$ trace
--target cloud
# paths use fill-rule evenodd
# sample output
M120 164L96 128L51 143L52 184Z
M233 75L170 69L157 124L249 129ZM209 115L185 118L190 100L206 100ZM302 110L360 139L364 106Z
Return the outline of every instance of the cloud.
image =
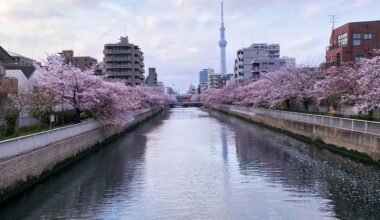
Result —
M174 83L183 90L187 89L189 83L196 84L199 70L210 67L219 72L219 48L217 42L219 38L220 12L220 0L111 0L107 1L93 0L0 0L0 23L2 30L0 37L0 45L19 53L38 59L49 53L55 53L65 49L74 49L76 54L87 55L95 57L101 61L103 57L103 48L105 43L114 43L126 32L131 42L139 45L144 53L146 66L157 67L158 79L167 81L167 85ZM247 46L254 42L266 42L281 43L282 55L294 56L300 61L323 59L326 45L330 34L328 19L329 10L336 9L338 14L351 16L354 14L365 18L371 13L375 15L380 8L373 0L342 0L338 1L316 0L225 0L225 15L227 46L227 67L229 72L233 72L233 64L237 49L242 48L242 41ZM363 10L352 13L356 6Z
M326 2L321 1L319 2L305 5L300 8L299 14L304 18L305 18L309 19L314 17L319 16L323 13L325 13L326 9L328 9L329 4Z
M137 22L139 26L143 29L147 29L148 31L153 30L157 27L157 22L156 17L155 17L151 15L146 15L148 16L137 16Z

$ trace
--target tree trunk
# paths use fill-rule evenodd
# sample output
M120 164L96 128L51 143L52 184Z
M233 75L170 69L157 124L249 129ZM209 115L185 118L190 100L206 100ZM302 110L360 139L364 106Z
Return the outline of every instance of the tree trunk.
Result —
M76 108L75 111L75 123L80 123L81 119L80 116L81 112L79 108Z
M341 98L339 97L337 105L338 109L338 114L341 115Z
M42 124L42 116L43 115L39 114L38 119L38 129L40 129Z
M290 110L290 99L287 99L285 102L286 106L286 110Z
M369 110L368 113L369 116L372 117L373 117L374 113L374 110Z
M304 109L307 113L309 110L309 99L304 99L303 103L304 107Z

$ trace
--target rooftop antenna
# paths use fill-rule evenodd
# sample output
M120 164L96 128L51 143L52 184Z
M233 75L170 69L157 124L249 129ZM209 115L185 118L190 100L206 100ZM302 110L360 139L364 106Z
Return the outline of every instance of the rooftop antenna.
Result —
M221 3L221 20L223 24L224 22L224 15L223 8L224 10L223 4L223 0Z
M337 21L337 15L336 14L333 14L329 15L330 24L331 22L332 24L332 30L336 29L335 28L335 25Z
M333 40L333 44L335 44L335 38L334 40L335 32L334 34L335 26L335 25L337 21L337 15L335 14L330 14L329 17L330 23L332 23L332 32Z
M124 36L127 36L127 23L125 20L124 25Z

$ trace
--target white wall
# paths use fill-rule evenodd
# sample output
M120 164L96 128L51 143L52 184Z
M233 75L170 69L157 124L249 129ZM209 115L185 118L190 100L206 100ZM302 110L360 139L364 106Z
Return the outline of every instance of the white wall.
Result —
M6 76L11 77L17 78L18 80L18 84L19 92L26 90L32 89L35 84L36 86L37 81L34 76L34 74L33 73L29 79L28 79L21 70L6 70Z
M27 78L21 70L6 70L6 74L8 77L12 77L17 78L18 82L18 88L19 94L24 91L32 90L33 86L37 85L37 81L35 78L34 74L31 75L29 79ZM21 127L32 126L38 124L38 120L32 117L29 112L28 108L26 107L22 113L21 113L19 121L19 126Z

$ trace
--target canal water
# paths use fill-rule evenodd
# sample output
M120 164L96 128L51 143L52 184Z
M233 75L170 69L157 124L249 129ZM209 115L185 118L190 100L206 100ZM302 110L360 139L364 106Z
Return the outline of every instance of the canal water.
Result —
M223 114L207 112L196 108L176 108L149 121L105 147L34 187L21 195L0 206L0 219L380 219L380 169L374 166L366 165L299 141L287 136Z

